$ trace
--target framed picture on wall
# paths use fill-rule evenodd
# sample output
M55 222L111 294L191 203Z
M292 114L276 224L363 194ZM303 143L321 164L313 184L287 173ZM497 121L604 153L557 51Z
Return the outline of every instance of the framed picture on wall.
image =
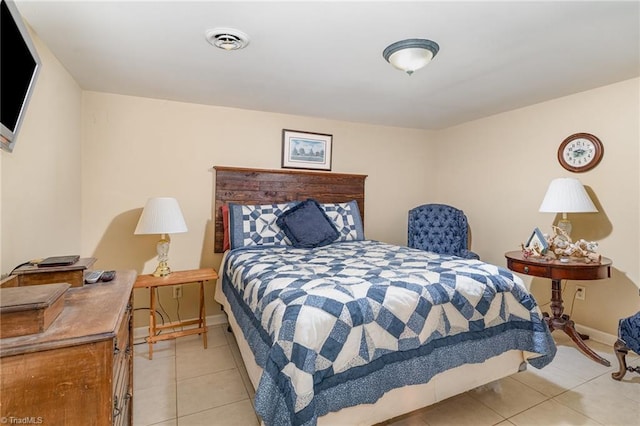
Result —
M282 154L282 168L308 169L325 170L330 171L332 158L332 135L326 134L283 129Z

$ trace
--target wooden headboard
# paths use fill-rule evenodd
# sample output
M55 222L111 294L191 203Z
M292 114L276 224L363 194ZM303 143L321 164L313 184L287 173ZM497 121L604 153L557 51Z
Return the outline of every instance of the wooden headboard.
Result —
M291 170L275 170L214 166L215 172L215 252L221 253L223 249L223 224L221 208L223 204L231 202L241 204L270 204L304 200L308 198L313 198L323 203L357 201L364 225L364 182L367 175L318 172Z

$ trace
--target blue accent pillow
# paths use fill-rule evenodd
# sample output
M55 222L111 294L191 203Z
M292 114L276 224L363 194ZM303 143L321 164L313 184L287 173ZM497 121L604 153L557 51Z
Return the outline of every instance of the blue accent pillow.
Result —
M296 205L279 216L276 223L282 230L291 242L294 247L303 248L312 248L327 245L336 240L340 236L333 222L326 214L318 202L312 199L309 199Z

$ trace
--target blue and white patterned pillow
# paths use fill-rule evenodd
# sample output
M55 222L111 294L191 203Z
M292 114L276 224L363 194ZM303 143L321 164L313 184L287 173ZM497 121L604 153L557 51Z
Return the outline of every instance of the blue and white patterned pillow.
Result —
M357 202L354 200L346 203L323 203L321 206L327 215L334 223L340 235L335 241L359 241L365 239L363 226Z
M230 248L231 249L247 246L264 245L291 245L291 243L279 226L276 223L279 216L298 203L293 202L289 203L262 205L244 205L232 203L229 204L229 226Z

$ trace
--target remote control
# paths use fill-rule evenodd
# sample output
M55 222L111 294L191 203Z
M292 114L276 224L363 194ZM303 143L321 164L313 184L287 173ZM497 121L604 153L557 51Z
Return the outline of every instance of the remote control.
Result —
M113 280L115 278L116 272L112 270L108 271L104 271L101 276L99 280L105 282Z
M100 270L95 270L93 271L89 271L85 273L85 282L89 284L93 284L99 281L102 275L103 275L104 271Z

